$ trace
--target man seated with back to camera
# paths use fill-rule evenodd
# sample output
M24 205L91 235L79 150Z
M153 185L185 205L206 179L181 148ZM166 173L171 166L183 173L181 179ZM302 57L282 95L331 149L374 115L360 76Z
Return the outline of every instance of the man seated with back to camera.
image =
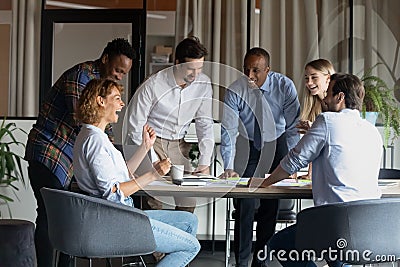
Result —
M345 202L366 199L378 199L381 195L378 185L378 180L382 151L382 139L376 127L360 117L360 112L365 92L364 88L359 78L351 74L333 74L330 79L327 95L323 100L329 110L320 114L316 119L312 126L293 149L287 154L268 178L252 178L249 183L250 187L266 187L286 178L291 174L296 172L311 162L313 163L312 188L314 204L316 206L332 203ZM268 242L265 250L258 253L258 260L262 267L268 263L263 260L271 260L272 255L265 255L265 251L284 251L287 256L295 247L296 225L292 225L275 234ZM285 260L279 260L283 266L316 266L314 262L308 259L302 259L302 261L292 261L289 257ZM339 267L342 263L337 260L325 258L330 267Z

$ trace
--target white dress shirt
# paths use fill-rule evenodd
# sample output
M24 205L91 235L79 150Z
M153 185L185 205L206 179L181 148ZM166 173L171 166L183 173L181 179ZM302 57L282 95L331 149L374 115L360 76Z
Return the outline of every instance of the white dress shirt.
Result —
M140 86L131 100L128 110L129 117L128 128L128 137L136 144L140 144L142 139L142 129L144 124L147 123L154 129L158 137L170 140L183 139L193 119L195 120L195 127L199 145L200 154L199 165L210 165L214 147L214 140L212 110L212 89L210 80L206 75L201 73L193 82L183 89L176 83L173 73L173 68L169 68L153 75Z
M358 110L345 109L339 112L324 112L319 115L308 132L302 138L299 142L280 163L281 167L287 172L291 174L296 172L307 165L309 162L313 162L312 184L314 204L319 205L337 202L345 202L355 200L380 198L381 193L378 187L378 175L381 161L382 151L382 139L377 129L371 124L361 118Z

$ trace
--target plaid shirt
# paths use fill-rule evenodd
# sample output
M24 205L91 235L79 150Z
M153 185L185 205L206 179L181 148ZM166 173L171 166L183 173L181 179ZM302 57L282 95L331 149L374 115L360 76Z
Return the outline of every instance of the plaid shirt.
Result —
M95 61L90 61L79 64L66 71L56 82L48 93L40 109L38 118L29 134L24 158L28 161L36 161L41 163L47 167L56 175L60 182L65 188L69 186L73 175L72 160L73 147L76 137L80 130L80 126L78 122L75 118L75 112L81 92L89 81L96 78L100 78L100 60ZM110 134L111 134L111 127L107 127Z

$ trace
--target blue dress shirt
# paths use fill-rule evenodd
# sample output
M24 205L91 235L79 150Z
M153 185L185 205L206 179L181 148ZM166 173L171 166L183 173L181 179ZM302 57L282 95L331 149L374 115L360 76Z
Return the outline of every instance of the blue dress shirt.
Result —
M376 127L361 118L358 110L345 109L339 112L324 112L319 115L308 132L302 138L299 142L280 163L281 167L287 172L291 174L296 172L307 165L311 161L313 164L312 181L314 204L319 205L330 203L351 201L355 200L380 198L381 193L378 187L378 175L382 153L382 139Z
M300 112L300 105L295 86L292 80L282 74L270 71L267 76L266 80L260 89L267 103L264 114L269 123L263 123L264 129L262 129L264 141L268 142L276 140L286 131L287 143L289 149L293 148L299 141L300 137L295 127L297 123ZM255 120L254 111L256 100L253 91L259 89L252 89L249 85L247 76L242 76L231 85L225 93L224 108L222 119L221 136L221 153L224 163L224 169L234 169L233 162L236 149L235 144L238 133L245 138L253 141L254 137L253 133Z

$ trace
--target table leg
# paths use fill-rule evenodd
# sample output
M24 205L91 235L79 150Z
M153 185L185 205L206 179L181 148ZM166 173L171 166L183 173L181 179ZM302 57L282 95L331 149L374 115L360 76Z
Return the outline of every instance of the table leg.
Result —
M391 167L393 170L394 166L394 146L390 146L391 152Z
M215 251L215 214L216 216L215 211L215 198L213 198L213 202L212 207L213 211L212 212L212 255L214 255Z
M230 253L230 219L231 209L230 202L230 198L227 198L226 211L226 234L225 232L226 241L225 260L225 267L228 267L229 265Z

